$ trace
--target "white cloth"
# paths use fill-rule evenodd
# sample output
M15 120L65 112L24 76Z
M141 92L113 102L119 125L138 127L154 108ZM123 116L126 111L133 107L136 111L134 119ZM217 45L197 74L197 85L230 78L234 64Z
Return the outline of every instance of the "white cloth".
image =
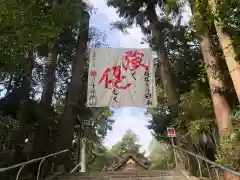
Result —
M140 107L151 106L155 106L157 105L154 67L151 49L140 49L118 48L90 48L89 61L88 88L88 92L87 107L112 107L135 106ZM105 71L109 71L109 72L104 75Z

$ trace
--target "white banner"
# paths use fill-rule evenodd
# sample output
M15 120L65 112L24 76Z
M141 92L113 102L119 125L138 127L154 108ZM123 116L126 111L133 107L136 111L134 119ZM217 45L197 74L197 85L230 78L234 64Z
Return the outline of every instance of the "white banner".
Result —
M156 92L155 77L154 68L151 49L140 49L118 48L91 48L89 56L90 56L88 80L88 92L87 107L107 107L112 106L112 107L135 106L139 107L152 106L156 106L157 102L156 97Z

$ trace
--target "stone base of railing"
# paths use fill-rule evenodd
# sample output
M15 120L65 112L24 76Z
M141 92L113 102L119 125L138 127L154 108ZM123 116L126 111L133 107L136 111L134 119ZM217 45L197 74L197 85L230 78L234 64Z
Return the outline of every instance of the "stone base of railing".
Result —
M62 175L64 173L62 172L57 172L48 177L43 180L53 180Z
M224 180L240 180L240 176L233 174L232 172L224 171L223 174Z
M190 173L184 170L177 170L188 180L207 180L210 178L200 177L191 176Z
M219 172L219 176L217 179L216 174L212 173L212 177L211 178L205 177L199 177L191 176L190 173L185 170L182 170L178 169L179 172L185 176L187 180L207 180L211 179L216 180L240 180L240 176L238 176L232 173L227 171L223 172Z

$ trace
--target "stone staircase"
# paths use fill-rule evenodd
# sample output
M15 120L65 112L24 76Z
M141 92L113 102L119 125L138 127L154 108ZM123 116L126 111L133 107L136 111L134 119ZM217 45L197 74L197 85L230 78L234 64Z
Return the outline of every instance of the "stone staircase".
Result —
M64 173L59 176L55 177L50 180L187 180L187 177L180 172L176 170L165 170L167 171L159 170L147 170L143 171L115 171L95 172L81 173L77 172L71 173Z

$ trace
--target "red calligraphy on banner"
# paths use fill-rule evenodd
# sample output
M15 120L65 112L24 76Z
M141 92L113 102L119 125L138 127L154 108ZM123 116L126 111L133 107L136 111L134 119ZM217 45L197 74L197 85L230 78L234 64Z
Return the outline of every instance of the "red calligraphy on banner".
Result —
M140 52L136 50L132 50L134 51L127 51L125 56L123 56L122 63L122 65L125 70L129 69L131 72L135 72L139 67L143 67L146 70L148 70L148 66L143 64L142 65L143 56L144 58L144 53Z
M119 85L119 83L123 82L123 81L126 77L127 76L122 76L121 67L119 66L113 66L112 68L113 72L113 76L112 79L109 79L109 73L111 72L111 68L107 68L104 72L98 84L101 84L105 79L105 88L109 88L109 84L110 84L114 87L118 88L119 89L126 89L131 86L131 83L129 83L125 85Z
M98 83L99 84L101 84L104 80L105 82L105 88L109 88L109 85L118 89L125 89L129 88L132 84L133 83L128 83L124 85L120 85L120 83L122 83L126 77L126 76L122 75L128 70L130 70L134 74L139 67L143 67L146 70L148 70L148 66L141 63L144 56L144 53L140 52L135 50L136 51L127 51L125 55L122 57L122 63L121 61L122 67L116 65L110 68L109 67L105 70ZM112 78L109 77L109 74L112 70Z

